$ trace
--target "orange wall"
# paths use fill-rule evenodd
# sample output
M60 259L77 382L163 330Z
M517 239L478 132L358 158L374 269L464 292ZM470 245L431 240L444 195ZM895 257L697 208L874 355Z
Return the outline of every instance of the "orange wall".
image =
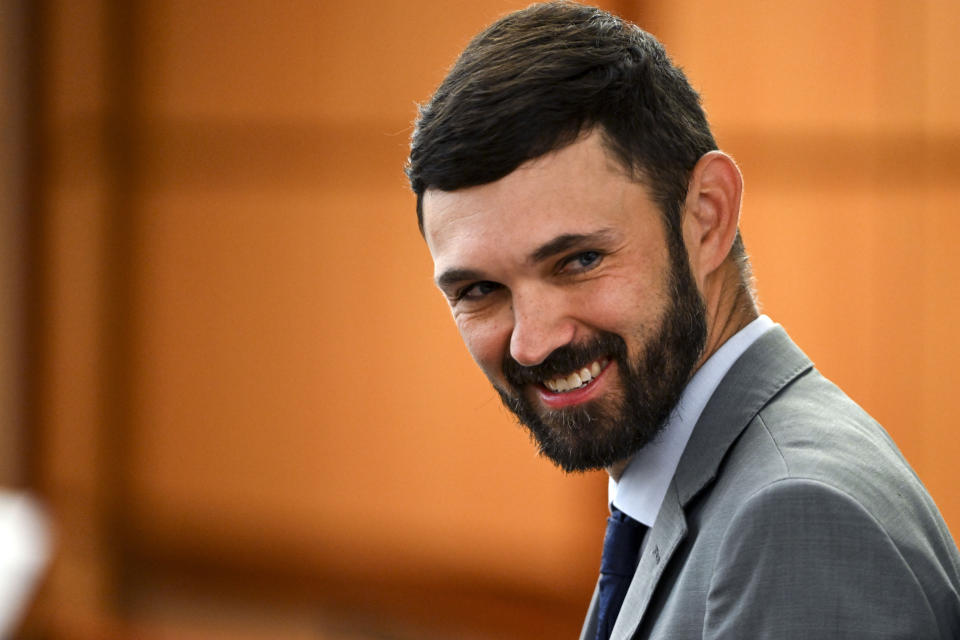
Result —
M441 622L445 629L487 624L490 637L517 637L523 615L536 626L539 605L563 609L555 634L574 635L594 581L603 527L605 480L600 474L566 478L536 456L468 356L430 279L431 267L401 170L417 101L424 100L477 28L524 2L410 0L378 3L148 1L118 17L114 3L52 2L44 13L47 57L43 117L48 165L45 187L43 303L50 319L43 342L41 479L64 533L47 602L61 637L76 637L77 610L92 611L89 638L116 612L111 594L132 589L151 597L151 571L177 574L186 565L313 579L308 590L333 611L347 605L369 618L376 593L336 596L359 580L390 590L450 597L468 612ZM960 84L955 73L960 9L946 0L906 3L817 1L810 3L707 6L693 1L614 5L659 35L702 93L720 142L742 164L747 186L742 222L765 310L785 326L820 366L889 429L937 500L954 532L960 530L952 419L960 405L949 386L960 349L950 330L960 313L953 279L960 266L948 243L959 229L950 207L959 197ZM503 621L481 620L476 602L541 602L497 610ZM127 616L179 616L133 605ZM132 581L122 568L136 561L142 576ZM119 113L123 137L112 137Z

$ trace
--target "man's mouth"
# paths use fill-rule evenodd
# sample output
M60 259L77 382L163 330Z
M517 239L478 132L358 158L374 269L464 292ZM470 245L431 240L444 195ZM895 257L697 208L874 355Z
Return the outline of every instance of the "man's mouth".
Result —
M576 371L570 373L564 376L560 376L543 381L543 385L552 392L557 393L564 393L585 387L604 370L609 363L609 358L603 357Z

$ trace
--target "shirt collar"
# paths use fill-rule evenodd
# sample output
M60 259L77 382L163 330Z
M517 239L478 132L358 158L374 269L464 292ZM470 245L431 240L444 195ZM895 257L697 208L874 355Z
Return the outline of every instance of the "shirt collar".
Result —
M646 525L652 527L688 440L707 402L733 364L754 341L776 324L767 316L761 315L731 337L699 368L685 388L661 433L634 455L617 482L610 477L608 488L608 501L626 514Z

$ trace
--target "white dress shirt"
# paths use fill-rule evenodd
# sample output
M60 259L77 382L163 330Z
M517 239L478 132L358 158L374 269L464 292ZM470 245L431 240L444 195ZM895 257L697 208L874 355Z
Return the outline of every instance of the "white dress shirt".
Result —
M608 501L626 514L649 527L653 526L662 502L690 436L705 406L723 378L735 362L757 338L776 325L768 316L761 315L726 341L698 370L687 385L660 434L634 455L618 481L610 478L608 488Z

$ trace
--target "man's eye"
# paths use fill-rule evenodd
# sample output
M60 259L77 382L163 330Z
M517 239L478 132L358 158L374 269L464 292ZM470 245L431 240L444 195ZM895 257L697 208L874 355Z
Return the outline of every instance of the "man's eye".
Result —
M470 285L460 290L457 294L456 299L474 301L481 299L501 287L498 283L487 281L482 281Z
M597 251L587 251L576 254L568 259L562 267L566 270L571 269L574 271L586 271L596 266L601 261L602 257L601 253Z

